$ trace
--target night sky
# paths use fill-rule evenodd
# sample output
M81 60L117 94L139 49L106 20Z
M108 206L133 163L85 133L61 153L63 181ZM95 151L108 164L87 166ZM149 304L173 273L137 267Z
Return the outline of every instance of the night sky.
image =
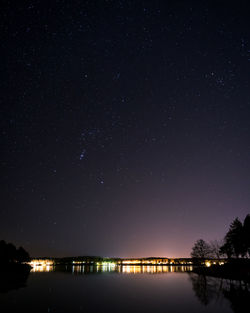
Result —
M1 176L0 238L26 248L32 256L63 256L94 255L123 257L152 256L181 257L189 256L192 245L198 239L211 240L223 238L232 220L238 216L241 220L249 213L250 201L250 13L248 2L237 1L232 5L219 1L40 1L0 1L1 62L0 87Z

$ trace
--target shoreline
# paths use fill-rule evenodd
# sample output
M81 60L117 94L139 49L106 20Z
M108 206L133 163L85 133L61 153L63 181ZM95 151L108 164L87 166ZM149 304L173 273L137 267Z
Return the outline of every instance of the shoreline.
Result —
M232 264L228 263L220 266L216 265L212 265L211 267L203 267L199 266L195 267L194 268L192 272L197 274L199 275L210 276L218 278L221 278L233 280L238 280L245 281L249 283L250 281L250 265L248 264L243 265L241 264L234 263Z

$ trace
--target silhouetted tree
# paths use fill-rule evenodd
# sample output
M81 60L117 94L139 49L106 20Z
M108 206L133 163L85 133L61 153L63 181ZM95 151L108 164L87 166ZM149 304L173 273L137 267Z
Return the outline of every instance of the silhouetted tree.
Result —
M210 256L214 258L220 259L221 253L222 255L221 250L222 242L216 241L218 240L214 240L210 242L210 248L211 252Z
M7 254L7 245L5 241L3 240L1 240L0 243L0 263L6 263L8 261Z
M244 224L237 218L231 223L229 229L224 238L223 244L221 244L215 240L209 244L205 242L205 241L201 239L197 240L193 248L192 247L191 257L199 261L203 260L209 257L220 258L220 255L225 255L229 258L235 257L237 258L242 257L246 257L244 256L250 257L250 213L245 217Z
M192 248L191 257L198 260L202 261L206 258L210 257L211 252L211 248L210 248L209 244L202 239L198 239L200 240L197 240Z
M248 214L245 218L243 225L243 226L244 248L247 256L250 257L250 214Z
M16 248L12 243L8 243L6 249L7 257L9 262L14 262L16 259L16 255L17 253Z
M233 254L233 249L232 245L228 242L224 242L224 243L220 248L220 252L222 255L226 255L228 258L229 260L232 256Z
M21 262L26 262L30 261L30 257L28 253L23 247L19 247L18 251L17 249L16 259L17 261L23 263Z
M226 254L231 257L233 254L237 259L240 255L244 256L245 253L243 235L243 226L241 222L237 217L231 224L229 230L226 235L224 240L224 244L221 249L223 252L224 250Z
M29 261L30 258L28 252L26 251L21 247L18 249L11 243L7 243L3 240L1 240L0 243L0 263L4 264L11 263L20 263Z

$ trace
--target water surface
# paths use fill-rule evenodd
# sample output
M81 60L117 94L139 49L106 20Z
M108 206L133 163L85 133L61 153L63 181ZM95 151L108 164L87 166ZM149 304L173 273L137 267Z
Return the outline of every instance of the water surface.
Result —
M191 268L184 266L122 266L87 266L62 266L58 267L36 268L31 272L25 284L27 286L20 288L6 290L0 294L1 312L90 312L137 312L168 312L175 313L190 312L194 313L211 312L219 313L236 312L248 312L247 307L244 311L243 304L249 305L250 288L243 283L201 276L190 272Z

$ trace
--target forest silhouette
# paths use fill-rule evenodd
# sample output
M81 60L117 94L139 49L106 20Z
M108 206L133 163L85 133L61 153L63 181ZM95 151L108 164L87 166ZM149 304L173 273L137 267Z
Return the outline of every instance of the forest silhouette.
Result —
M0 293L7 292L14 289L18 289L26 286L26 282L28 278L30 272L31 266L25 263L30 261L30 257L28 252L22 247L17 248L11 243L6 243L3 239L0 242Z
M203 261L208 258L214 258L227 257L229 260L233 258L239 259L240 258L250 258L250 213L244 219L243 223L237 218L231 223L229 229L226 234L224 238L221 242L216 240L209 243L202 239L197 240L194 245L191 252L191 257L197 261Z
M18 263L29 262L30 261L30 257L28 252L22 247L19 247L18 249L11 243L7 243L3 240L1 240L0 243L0 264L11 264Z

